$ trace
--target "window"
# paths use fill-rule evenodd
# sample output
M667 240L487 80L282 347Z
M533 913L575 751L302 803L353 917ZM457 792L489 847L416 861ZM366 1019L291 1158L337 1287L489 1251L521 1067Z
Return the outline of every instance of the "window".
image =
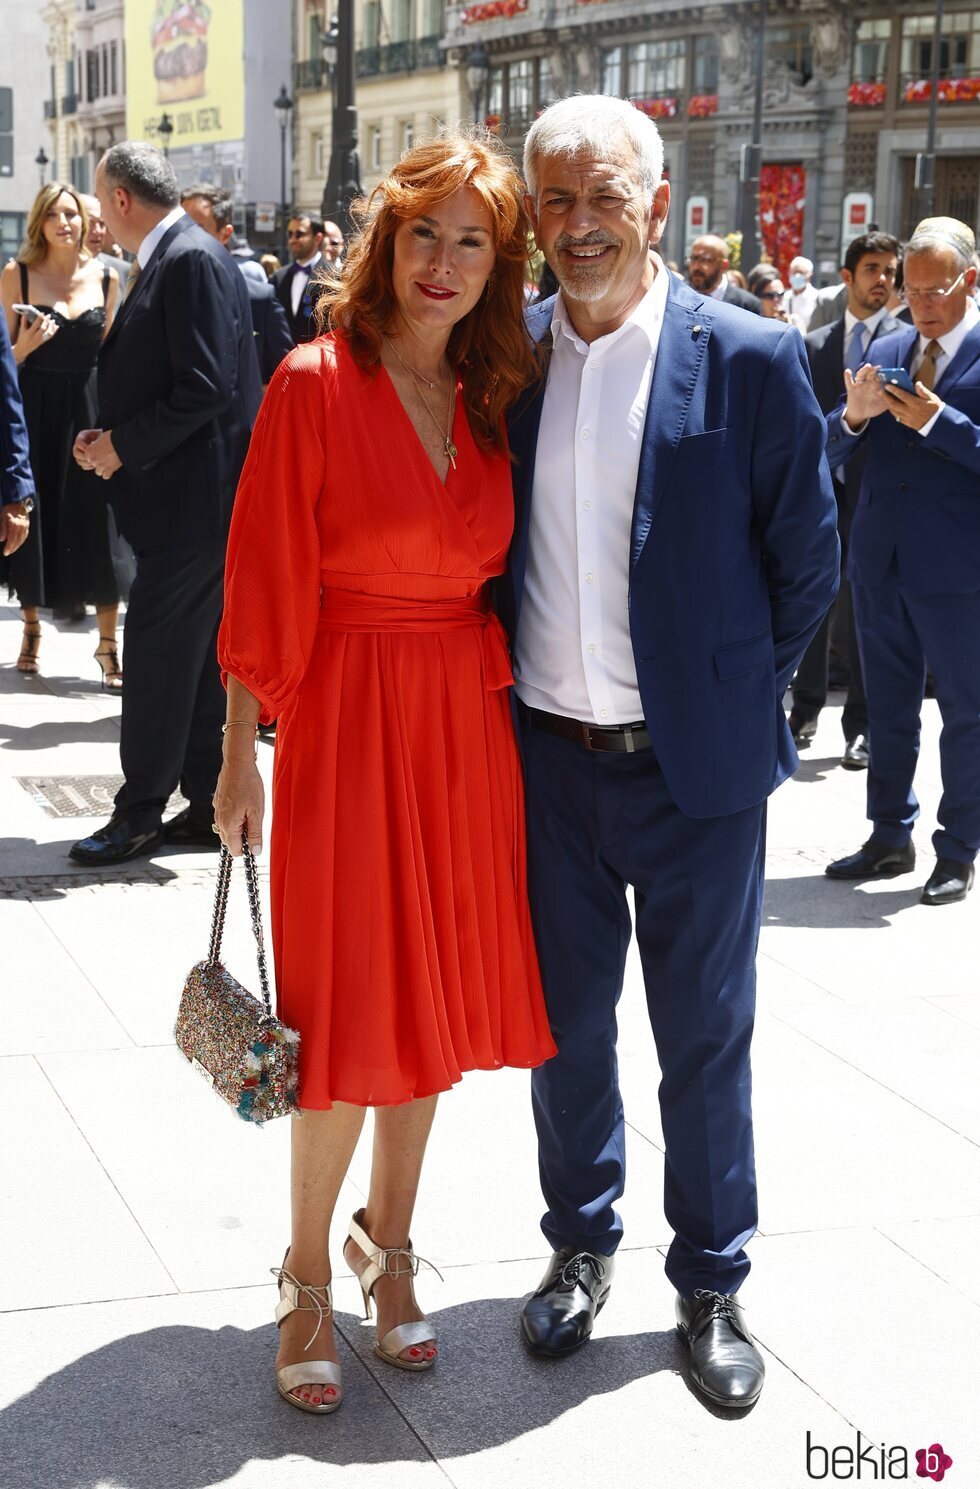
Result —
M553 77L550 62L547 56L541 56L538 62L538 107L543 108L555 100L558 96Z
M499 120L503 112L504 84L504 71L502 67L493 67L490 74L487 111L490 116L496 115Z
M316 61L320 59L322 54L321 41L321 36L325 28L323 24L323 18L321 14L314 13L307 16L307 49L306 56L307 60Z
M0 177L13 175L13 93L11 88L3 86L0 90Z
M684 90L686 61L686 39L679 38L662 41L637 43L628 46L628 96L643 99L677 94Z
M98 56L97 52L89 49L86 53L86 87L87 99L91 102L97 100L100 96L99 79Z
M26 214L14 212L0 212L0 253L4 258L16 255L21 245L26 225Z
M414 121L403 121L401 127L401 147L403 152L412 148L415 132Z
M390 39L394 43L410 40L413 34L413 0L393 0L391 8L391 34Z
M104 43L101 48L101 81L102 95L106 96L109 90L108 87L109 76L108 69L108 45Z
M363 48L369 49L378 47L380 35L380 17L381 9L379 0L367 0L363 10Z
M621 46L603 50L600 55L600 93L609 95L621 96L623 89L623 55Z
M769 59L783 62L794 82L800 85L808 83L813 75L813 51L810 26L805 25L774 26L766 32L766 54Z
M525 120L529 122L534 110L534 59L524 59L509 65L507 111L510 119L516 123Z
M885 82L887 73L888 54L892 23L890 19L861 21L857 26L852 66L852 82Z
M443 35L445 28L445 0L425 0L423 15L423 35L429 37L439 37Z
M311 135L310 169L313 176L320 177L325 174L324 163L324 137L322 132L316 132Z
M370 168L375 171L381 171L381 146L382 134L380 126L373 126L370 131L369 141L370 149L369 154Z
M110 91L112 95L116 95L119 91L118 84L118 44L114 39L110 44Z
M939 60L939 74L941 78L958 78L980 75L980 11L962 11L944 14L942 21L942 36ZM905 78L930 78L932 68L935 15L905 16L902 26L901 72Z
M695 95L714 94L718 92L719 80L719 52L717 38L713 35L703 35L695 38L693 57L693 91Z

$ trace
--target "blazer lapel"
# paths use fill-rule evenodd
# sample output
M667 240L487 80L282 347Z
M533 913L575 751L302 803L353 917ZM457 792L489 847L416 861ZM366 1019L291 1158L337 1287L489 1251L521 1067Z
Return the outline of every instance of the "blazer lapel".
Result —
M112 341L118 328L131 312L132 308L147 292L147 287L153 279L171 243L191 224L192 220L188 215L172 225L156 247L147 266L139 273L131 293L123 301L118 310L103 344L103 348Z
M671 277L668 283L668 297L651 386L639 465L632 525L630 561L631 574L640 557L661 500L676 449L684 428L710 335L710 317L704 300Z
M963 379L971 370L980 357L980 325L975 325L966 335L958 350L937 383L937 389L948 390Z
M514 461L513 478L515 518L508 570L513 592L514 623L512 632L515 636L522 600L528 549L531 497L535 469L537 438L541 418L547 375L546 367L542 378L521 396L508 418L508 441ZM540 346L548 342L555 303L554 298L540 306L531 307L526 316L527 328L534 342Z

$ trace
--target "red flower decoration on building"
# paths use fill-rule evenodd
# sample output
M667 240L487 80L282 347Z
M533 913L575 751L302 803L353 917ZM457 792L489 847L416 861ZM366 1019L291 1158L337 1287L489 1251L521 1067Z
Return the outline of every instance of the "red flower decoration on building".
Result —
M848 92L848 103L855 107L877 107L884 104L886 97L886 84L879 82L855 82L850 85Z
M639 110L653 119L674 118L678 110L678 99L673 97L658 98L643 100L633 100L634 106Z
M940 79L937 98L941 102L976 102L980 97L980 77ZM904 85L902 97L905 103L925 103L931 98L931 79L912 79Z
M707 118L717 113L719 104L718 95L714 94L694 95L689 99L687 112L690 117Z
M764 249L784 280L788 277L789 262L802 250L803 216L805 201L805 169L800 165L773 165L762 166L759 187L759 212L760 232Z
M469 24L503 18L510 18L527 10L528 0L483 0L483 3L472 4L462 11L461 20L463 24Z

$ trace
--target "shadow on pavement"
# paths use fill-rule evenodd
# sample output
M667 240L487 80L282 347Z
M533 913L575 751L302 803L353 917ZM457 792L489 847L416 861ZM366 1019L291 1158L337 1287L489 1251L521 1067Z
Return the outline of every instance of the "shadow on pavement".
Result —
M800 765L792 778L794 782L806 784L818 782L826 779L840 769L840 754L828 757L811 757L805 754L800 756ZM841 754L844 747L842 741Z
M75 719L43 722L22 726L13 723L9 717L0 721L0 748L7 750L24 751L55 748L70 743L119 743L119 717L114 715L96 719Z
M68 856L70 846L92 829L81 819L75 834L67 840L41 843L29 838L0 838L0 861L3 865L0 899L37 900L60 899L73 890L111 884L151 884L164 885L177 882L178 873L166 867L160 859L138 859L99 869L76 866ZM212 855L201 867L207 868L216 866Z
M870 893L859 883L832 880L823 875L767 880L763 904L762 925L768 927L839 929L855 927L887 929L896 912L919 906L922 883L928 874L911 874L905 888L884 892L877 887Z
M344 1342L359 1331L349 1316L339 1315L345 1399L340 1410L323 1420L290 1408L276 1394L273 1371L276 1337L272 1324L252 1330L171 1326L129 1335L76 1360L0 1413L0 1458L4 1489L89 1489L110 1484L134 1489L197 1489L233 1478L248 1461L295 1461L297 1456L332 1465L420 1462L475 1453L514 1440L598 1396L663 1371L679 1372L683 1353L674 1331L596 1339L569 1360L549 1362L530 1359L518 1341L518 1299L478 1300L431 1315L438 1331L444 1360L430 1375L408 1376L376 1361L365 1338L355 1354Z

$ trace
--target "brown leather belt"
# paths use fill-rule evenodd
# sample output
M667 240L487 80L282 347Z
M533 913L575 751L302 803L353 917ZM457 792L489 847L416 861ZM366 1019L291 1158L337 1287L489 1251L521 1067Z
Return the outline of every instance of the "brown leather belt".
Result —
M532 728L581 744L590 751L607 751L633 753L651 748L651 739L644 721L614 726L599 726L541 710L522 704L522 709Z

